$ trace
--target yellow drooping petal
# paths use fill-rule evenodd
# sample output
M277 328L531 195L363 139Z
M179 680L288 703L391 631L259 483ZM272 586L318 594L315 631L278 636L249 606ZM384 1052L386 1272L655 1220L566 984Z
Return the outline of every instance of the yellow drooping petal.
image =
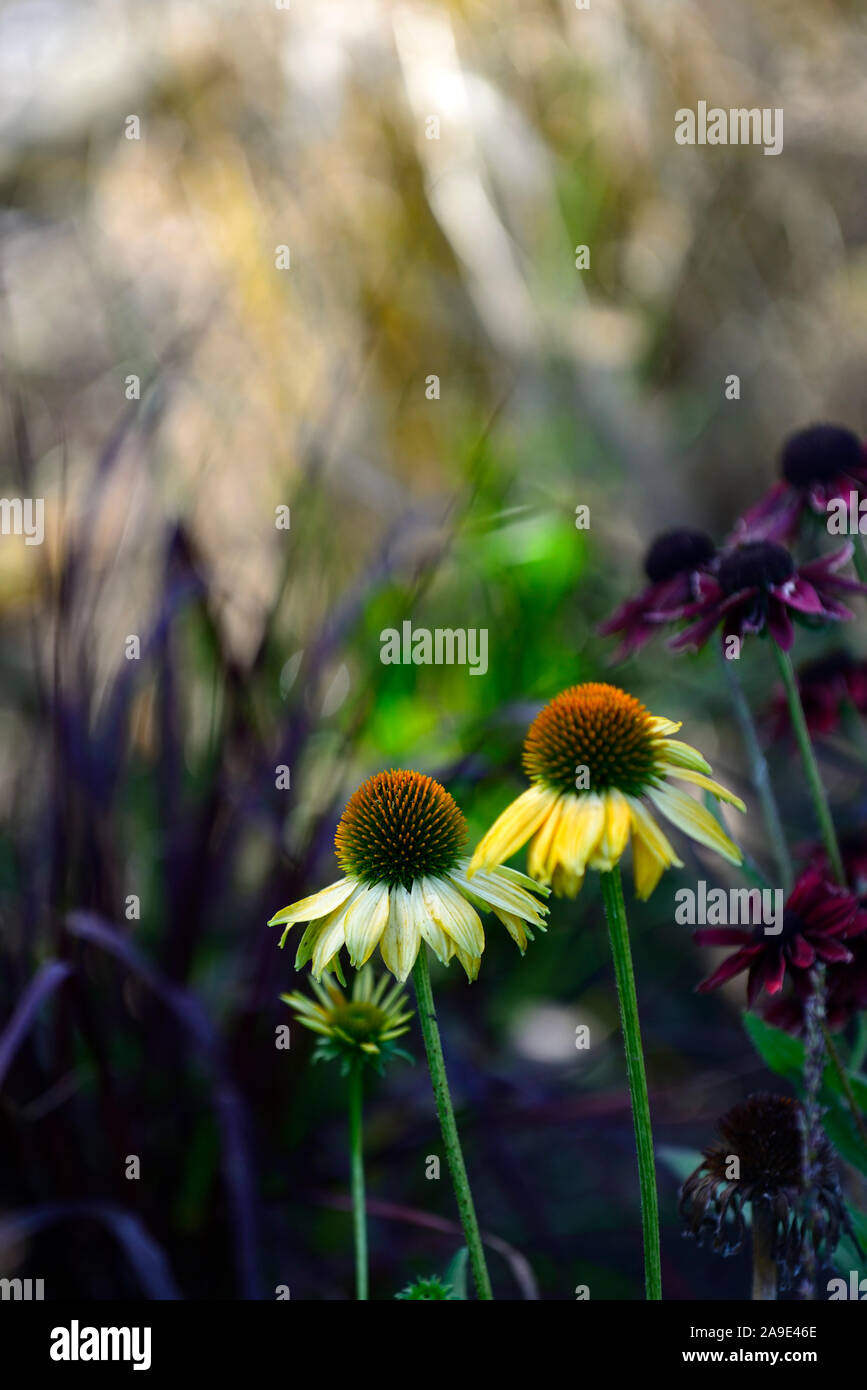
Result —
M711 814L701 803L675 787L667 785L663 787L653 787L648 790L648 795L663 815L697 842L706 845L734 864L741 865L742 856L736 845L731 841Z
M541 825L557 799L557 794L549 788L534 784L524 792L504 810L480 841L469 864L468 873L472 876L479 868L490 868L504 861L522 847Z
M387 923L389 910L389 889L386 883L378 883L369 886L347 909L345 920L345 940L352 965L358 969L370 958L384 931Z
M457 945L454 945L454 953L467 974L468 979L472 982L477 978L479 972L481 961L481 957L474 957L470 955Z
M583 884L584 873L574 873L565 868L562 864L557 864L553 871L552 882L553 891L559 896L573 898L577 896Z
M269 920L268 925L291 925L298 922L309 922L326 916L340 906L350 896L358 881L350 877L345 877L314 894L282 909Z
M461 893L468 893L485 907L501 908L505 911L521 916L535 925L542 925L543 917L548 911L546 906L536 901L526 889L509 880L498 866L489 871L479 870L470 881L465 872L459 867L452 870L448 876Z
M337 955L345 943L344 931L346 916L345 908L341 906L327 918L320 922L313 946L311 969L315 977L319 977L330 964L333 957Z
M447 965L454 951L454 945L451 939L439 924L432 918L425 901L421 880L414 880L410 894L410 907L418 924L421 937L431 948L442 964Z
M589 861L591 867L603 871L610 871L620 860L628 843L632 821L629 802L619 790L611 789L602 795L605 815L603 832Z
M642 900L648 899L656 887L666 867L666 863L637 832L632 838L632 861L634 885L636 897Z
M636 798L630 798L630 805L634 836L639 837L653 854L663 862L664 867L683 867L682 862L667 837L644 805ZM633 837L633 849L635 843Z
M697 785L708 791L719 800L730 804L740 811L746 813L746 806L743 800L713 779L697 772L679 768L673 775L680 779Z
M364 885L355 880L352 892L347 900L334 909L327 917L311 921L303 934L296 953L295 964L296 971L313 958L317 945L325 932L331 930L336 923L340 924L341 943L334 949L336 954L343 944L343 925L347 911L364 891ZM284 931L280 944L282 948L292 926L291 922Z
M480 957L484 949L484 933L480 917L476 911L445 878L425 878L422 882L425 904L433 919L470 958Z
M563 869L566 874L582 878L588 861L605 830L605 806L602 798L594 793L587 793L581 796L569 795L564 796L560 820L550 857L555 874L558 867ZM555 878L553 884L555 892L559 892Z
M527 933L522 918L496 907L494 909L495 914L505 927L518 946L522 955L525 953L528 942Z
M712 770L710 765L700 752L692 746L678 740L663 738L657 745L657 755L659 761L673 767L687 768L700 773L710 774Z
M529 875L546 885L550 883L553 869L552 851L562 814L564 798L558 797L532 840L529 848L527 865Z
M389 891L389 911L388 920L380 941L380 952L387 967L401 983L406 980L414 964L421 945L420 925L412 908L410 895L402 885L395 885Z
M678 732L682 726L682 721L673 721L665 717L659 716L650 716L647 722L648 728L652 733L663 736L667 736Z
M528 890L534 894L539 894L545 897L550 896L550 888L537 882L534 878L508 865L498 865L494 871L498 879L507 881Z

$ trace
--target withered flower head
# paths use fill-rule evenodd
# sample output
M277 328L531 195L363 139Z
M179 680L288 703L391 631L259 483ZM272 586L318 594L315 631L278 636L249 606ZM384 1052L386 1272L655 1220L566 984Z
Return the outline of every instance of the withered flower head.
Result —
M719 1121L719 1137L703 1151L703 1160L681 1188L680 1209L688 1234L726 1257L741 1250L746 1230L744 1208L760 1202L770 1214L774 1225L774 1253L784 1284L793 1283L810 1252L820 1261L830 1260L842 1230L850 1230L831 1145L822 1135L814 1162L815 1184L808 1195L804 1186L802 1108L797 1099L768 1093L756 1093L733 1107Z

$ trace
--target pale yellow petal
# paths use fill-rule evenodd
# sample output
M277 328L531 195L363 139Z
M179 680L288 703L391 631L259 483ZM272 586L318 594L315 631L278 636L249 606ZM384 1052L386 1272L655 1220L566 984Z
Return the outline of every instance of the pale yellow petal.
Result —
M291 925L298 922L309 922L326 916L340 906L350 895L358 882L355 878L346 877L332 884L316 893L282 909L269 920L268 925Z
M520 918L499 908L494 908L495 914L505 927L516 943L523 955L526 950L528 938L524 924Z
M694 771L706 774L710 774L712 770L710 765L699 751L692 746L678 740L668 738L660 740L657 746L657 756L659 761L674 767L688 768Z
M651 732L657 735L667 736L678 732L682 726L682 721L673 721L665 717L657 716L650 716L648 720L648 727Z
M344 927L346 916L345 908L341 907L320 923L313 947L311 965L314 976L320 977L323 971L331 965L332 960L339 952L345 943Z
M352 965L358 970L370 958L386 927L389 910L389 888L384 882L368 886L346 911L345 924L345 940Z
M380 940L380 951L386 966L399 981L405 981L413 967L421 945L420 925L412 906L409 893L401 884L389 889L389 913L386 928Z
M741 812L746 812L746 807L742 799L714 780L700 773L682 768L678 768L673 774L679 779L699 786L708 791L717 799L732 805Z
M313 958L316 947L325 932L331 931L335 924L340 923L340 945L334 950L338 952L343 943L342 927L346 913L359 896L364 892L364 885L355 880L352 893L349 898L326 917L311 922L304 932L295 957L295 969L300 969ZM291 923L284 932L280 944L282 948L290 929ZM320 975L322 970L316 970L315 974Z
M528 875L508 865L498 865L496 869L497 876L532 892L546 897L550 895L550 888L543 885Z
M453 943L453 950L454 954L464 969L469 981L472 982L477 978L479 972L481 961L481 957L475 957L469 954Z
M410 894L411 902L411 909L419 926L421 937L431 948L442 964L447 965L454 951L454 944L444 930L431 916L426 904L421 880L414 880Z
M506 860L519 850L541 825L557 800L557 794L549 788L534 784L506 808L482 838L471 859L468 871L471 876L479 868L489 868Z
M457 889L444 878L425 878L421 881L426 907L435 921L470 958L480 957L484 949L484 933L480 917L472 905L463 898Z
M562 814L564 798L558 797L551 808L549 813L532 839L529 847L527 865L529 875L545 884L550 884L553 868L552 851Z
M630 810L633 826L633 835L641 838L649 850L662 860L665 866L683 867L682 862L670 842L644 805L636 798L630 798Z
M554 866L554 888L557 893L556 870L559 866L568 874L580 878L604 831L605 825L605 805L603 799L594 793L588 793L581 796L568 795L564 797L560 821L550 858Z
M605 820L603 833L589 861L591 867L603 871L609 871L619 862L628 843L632 821L629 802L622 792L612 789L603 794L602 798L605 810Z
M562 864L557 864L554 870L552 880L552 885L555 895L571 898L576 897L582 886L584 878L584 873L574 873L564 868Z
M546 906L536 900L523 888L508 880L497 866L490 871L478 870L470 882L463 868L457 866L448 876L461 892L468 892L489 908L496 907L523 917L532 923L539 925L548 910Z
M632 861L634 885L636 897L640 900L647 900L656 887L666 867L665 861L655 853L640 835L634 834L632 841Z
M648 789L648 795L661 813L697 842L705 845L738 866L742 861L741 853L708 810L699 802L677 788L669 785L663 787L656 787Z

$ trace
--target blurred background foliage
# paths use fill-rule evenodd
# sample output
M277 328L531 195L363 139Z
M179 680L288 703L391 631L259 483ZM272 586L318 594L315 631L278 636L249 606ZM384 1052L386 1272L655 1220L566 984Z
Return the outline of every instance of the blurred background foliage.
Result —
M719 536L771 480L781 436L818 416L865 429L862 381L867 350L867 20L845 0L716 5L709 0L610 0L580 12L569 0L292 0L291 9L225 0L20 0L0 8L0 442L4 495L45 497L46 544L0 539L1 735L0 1266L47 1280L47 1296L273 1297L342 1298L352 1289L342 1085L294 1028L290 1053L273 1045L295 971L264 924L274 910L333 878L332 831L348 794L366 774L396 764L445 779L477 836L522 784L519 750L528 719L560 687L604 675L609 651L593 627L640 579L641 553L659 529L702 524ZM550 931L521 958L494 923L478 983L439 970L442 1023L482 1225L506 1243L493 1270L502 1297L640 1297L641 1261L633 1140L601 902L591 882L576 904L554 903ZM718 1114L769 1077L740 1026L741 989L698 1000L692 991L708 963L673 919L675 875L631 916L661 1169L665 1285L670 1298L744 1296L746 1256L724 1262L681 1241L675 1203L684 1158L710 1140ZM425 1157L440 1145L418 1037L415 1068L398 1063L368 1100L374 1296L390 1297L413 1276L444 1270L459 1244L448 1182L425 1180ZM714 654L675 663L658 646L617 678L705 750L722 779L751 799L743 756ZM674 110L698 103L785 108L785 152L675 145ZM489 630L489 670L381 665L380 632L403 623ZM825 765L850 825L862 817L864 786L845 753L829 748ZM787 748L774 757L794 840L811 834L811 817ZM770 696L770 661L756 648L742 673L758 706ZM690 857L681 882L718 879L720 865ZM757 814L743 833L750 857L767 862ZM590 1023L592 1050L575 1050L577 1024ZM741 400L724 399L727 374L741 376ZM124 1178L128 1154L141 1156L141 1180ZM141 660L125 659L128 635L141 638ZM576 506L590 507L590 530L575 529ZM275 788L277 766L291 768L291 790Z

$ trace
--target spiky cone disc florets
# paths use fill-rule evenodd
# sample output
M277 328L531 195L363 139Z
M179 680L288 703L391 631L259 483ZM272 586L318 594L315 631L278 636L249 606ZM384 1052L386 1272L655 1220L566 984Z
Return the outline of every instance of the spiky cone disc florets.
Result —
M530 839L528 869L532 878L569 897L579 892L587 867L608 872L620 861L631 839L636 894L647 899L668 866L683 866L648 808L648 803L691 838L739 865L740 852L705 806L670 783L673 777L691 783L744 811L744 802L711 778L711 767L696 749L671 737L682 726L665 718L652 716L638 700L613 685L593 682L571 687L546 705L532 725L525 741L523 761L532 785L506 809L482 839L471 860L471 875L505 861Z
M842 1230L851 1229L841 1194L833 1151L823 1136L814 1164L814 1187L805 1193L803 1158L804 1147L802 1106L790 1097L758 1092L732 1108L719 1121L720 1137L703 1151L703 1160L681 1188L680 1209L688 1234L726 1257L739 1251L745 1239L745 1207L758 1201L770 1212L774 1225L774 1252L784 1284L791 1284L797 1277L809 1252L821 1261L831 1258Z
M388 969L402 982L408 975L424 942L445 965L455 955L471 980L477 975L485 943L480 912L493 911L523 952L534 928L543 929L547 908L532 894L548 892L524 875L500 867L467 881L468 860L462 854L467 832L463 816L448 792L436 780L417 772L394 770L374 775L352 795L338 827L334 846L345 877L319 892L278 912L268 925L285 925L281 947L294 923L309 922L296 955L296 969L311 961L314 975L339 968L339 953L346 945L352 965L360 968L378 947Z

